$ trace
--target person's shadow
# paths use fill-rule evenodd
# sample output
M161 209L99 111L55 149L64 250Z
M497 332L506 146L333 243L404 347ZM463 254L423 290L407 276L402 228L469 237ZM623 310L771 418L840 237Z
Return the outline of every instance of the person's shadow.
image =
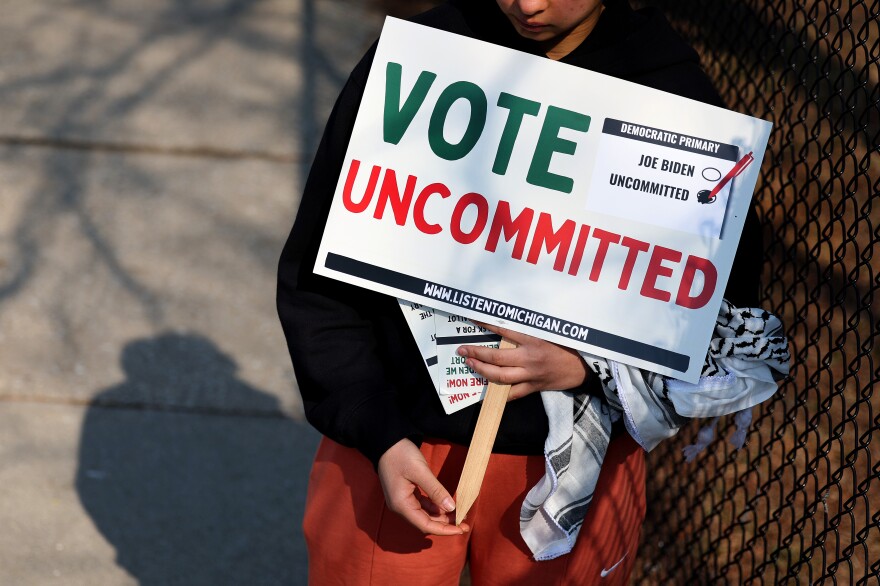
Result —
M202 335L166 334L129 343L120 358L128 380L98 394L87 412L81 435L76 487L82 503L101 533L116 548L118 564L144 585L301 584L307 580L306 556L301 524L309 470L319 437L314 430L280 414L276 399L237 379L235 362ZM236 406L231 411L217 408L216 395L222 396L222 404ZM198 408L203 404L216 406L207 410Z

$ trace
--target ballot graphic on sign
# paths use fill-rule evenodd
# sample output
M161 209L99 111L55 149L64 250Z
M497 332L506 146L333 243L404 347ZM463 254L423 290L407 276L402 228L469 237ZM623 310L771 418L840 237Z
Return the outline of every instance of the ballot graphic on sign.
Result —
M379 41L337 185L314 270L318 274L398 297L406 302L517 331L692 383L699 377L770 132L769 122L556 62L389 17ZM434 347L426 343L422 353L427 362Z
M685 135L674 131L608 118L604 122L587 202L588 210L617 216L720 240L731 187L729 182L713 193L719 182L739 161L739 147L710 139Z

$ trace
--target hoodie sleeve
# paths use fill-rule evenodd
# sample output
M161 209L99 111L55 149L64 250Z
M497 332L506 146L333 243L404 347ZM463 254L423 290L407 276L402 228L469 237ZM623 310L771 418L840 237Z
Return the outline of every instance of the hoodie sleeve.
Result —
M277 308L297 379L307 420L324 435L344 445L357 448L376 465L382 454L400 439L407 438L420 442L418 431L402 411L375 336L375 316L382 311L398 310L393 298L316 275L313 269L347 147L375 51L375 44L353 71L331 113L307 180L294 225L280 258L278 271Z

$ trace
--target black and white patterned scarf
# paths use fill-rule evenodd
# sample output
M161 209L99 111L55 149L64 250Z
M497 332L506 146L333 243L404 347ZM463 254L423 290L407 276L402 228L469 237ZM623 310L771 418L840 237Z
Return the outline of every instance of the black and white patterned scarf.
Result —
M748 308L738 309L723 300L699 383L689 384L585 353L583 357L602 383L604 397L556 391L543 391L542 399L550 424L550 431L545 442L545 476L528 492L521 509L520 526L522 536L538 561L552 559L571 551L589 508L609 442L612 423L622 417L627 431L648 452L694 417L716 417L736 413L740 437L733 440L741 446L750 420L750 409L771 396L777 389L776 379L788 374L790 355L780 320L763 309ZM689 460L711 440L710 434L701 431L699 443L684 450Z

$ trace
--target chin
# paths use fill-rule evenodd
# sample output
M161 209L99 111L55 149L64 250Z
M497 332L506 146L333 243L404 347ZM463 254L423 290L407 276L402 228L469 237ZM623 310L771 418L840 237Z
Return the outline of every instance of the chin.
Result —
M534 41L547 41L552 39L556 36L553 32L549 31L531 31L517 26L516 29L519 35L527 39Z

